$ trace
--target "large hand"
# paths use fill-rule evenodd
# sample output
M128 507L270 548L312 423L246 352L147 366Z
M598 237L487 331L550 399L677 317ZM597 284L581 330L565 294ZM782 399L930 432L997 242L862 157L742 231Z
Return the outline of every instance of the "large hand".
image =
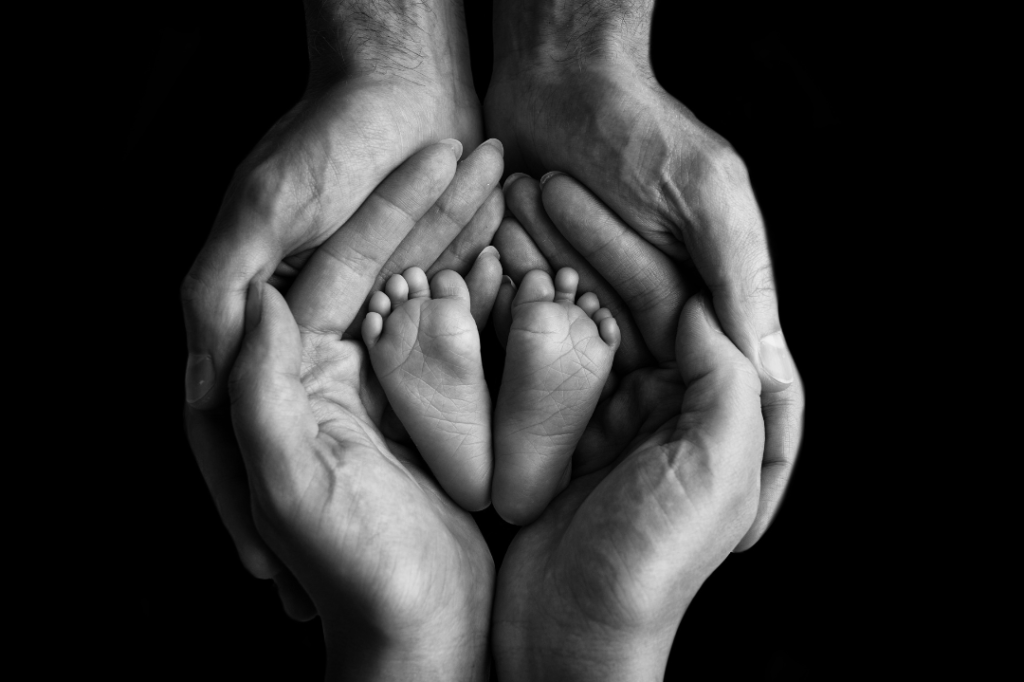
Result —
M715 309L728 336L753 363L761 379L766 436L759 517L739 549L751 546L766 530L781 501L801 440L804 396L799 376L782 334L765 231L744 164L726 143L658 85L648 64L650 27L654 1L598 3L582 0L535 0L526 3L501 0L495 4L495 66L484 109L487 131L505 142L507 168L539 175L552 170L568 172L589 188L637 233L675 259L691 259L704 283L710 288ZM636 285L651 306L676 295L648 277L632 253L620 251L617 245L600 245L619 259L616 267L638 274Z
M578 183L563 175L566 210L590 227L586 237L602 242L614 241L645 262L649 273L679 292L666 313L674 316L667 325L663 314L649 320L629 289L635 279L616 268L595 268L562 237L540 207L540 190L535 181L521 178L506 186L509 208L522 224L507 219L496 237L506 271L514 280L530 269L572 267L579 271L582 289L594 291L620 322L625 353L616 364L620 376L607 390L574 457L571 482L535 523L519 531L508 551L498 577L493 623L496 661L502 679L660 679L680 620L696 591L748 531L756 513L764 432L759 403L760 381L752 365L722 332L705 295L692 296L683 308L684 293L677 265L600 207ZM499 331L512 292L506 283L494 310Z
M207 242L183 283L182 294L188 338L189 360L186 376L186 422L192 448L244 565L257 577L288 579L253 528L248 501L248 491L231 428L223 413L226 380L241 338L246 291L251 281L289 280L311 252L345 222L394 168L416 151L442 138L457 138L470 149L480 138L479 108L470 77L460 6L445 2L392 2L361 11L357 2L308 2L311 63L310 85L301 102L269 131L236 172ZM413 264L427 269L447 247L446 265L489 242L502 210L500 194L493 186L501 172L501 145L482 147L460 165L455 181L382 269L380 280ZM310 616L309 606L293 600L287 605L293 616Z
M386 438L380 431L387 403L361 342L344 337L383 263L447 185L455 170L455 157L449 147L439 143L416 155L387 178L345 226L315 251L289 291L288 304L274 287L256 281L250 286L245 314L246 336L229 384L232 417L248 473L256 528L314 601L324 624L329 679L398 679L479 680L486 676L488 632L494 569L489 551L471 516L444 494L415 451Z

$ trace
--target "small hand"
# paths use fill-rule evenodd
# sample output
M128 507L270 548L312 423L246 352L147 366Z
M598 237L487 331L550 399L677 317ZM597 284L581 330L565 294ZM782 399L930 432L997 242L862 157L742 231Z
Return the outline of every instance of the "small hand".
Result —
M256 281L249 287L245 315L246 335L229 383L232 417L252 491L252 512L260 535L308 593L322 619L328 651L329 679L443 679L478 680L486 677L488 630L494 570L489 551L473 520L442 491L414 450L387 438L380 432L387 402L361 342L344 336L377 278L379 268L445 188L455 171L455 157L447 146L439 143L415 155L378 187L345 226L315 251L285 298L273 287Z

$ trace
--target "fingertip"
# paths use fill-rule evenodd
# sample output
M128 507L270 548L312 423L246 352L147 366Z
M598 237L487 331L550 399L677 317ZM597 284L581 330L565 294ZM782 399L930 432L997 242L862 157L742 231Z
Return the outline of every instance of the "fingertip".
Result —
M259 546L249 543L243 543L236 540L236 549L240 561L245 569L254 577L261 580L273 579L284 569L277 557L265 546Z
M489 245L484 248L481 251L478 255L476 260L478 261L484 258L494 258L500 260L500 254L497 248L493 245Z
M784 338L783 332L780 330L762 337L758 347L758 360L765 376L762 379L763 389L767 392L776 392L788 388L795 381L795 365Z
M715 311L712 298L705 292L701 292L693 297L696 301L696 305L700 306L706 322L712 330L720 334L724 334L721 324L718 319L716 311Z
M445 138L447 139L440 140L438 144L441 144L450 149L456 160L460 159L463 153L463 146L461 142L454 138Z
M247 293L245 312L245 330L246 334L250 333L259 324L262 314L262 297L263 283L255 279L250 282Z

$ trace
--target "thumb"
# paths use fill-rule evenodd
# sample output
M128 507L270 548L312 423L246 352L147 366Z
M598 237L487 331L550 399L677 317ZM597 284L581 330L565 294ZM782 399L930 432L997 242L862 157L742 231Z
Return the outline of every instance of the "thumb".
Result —
M245 335L228 383L234 429L257 500L272 503L264 511L273 516L280 507L273 502L284 500L277 494L292 491L303 453L311 452L310 444L319 430L300 377L302 346L299 329L283 297L273 286L255 281L249 287L245 308Z
M681 313L676 342L676 356L681 377L686 385L680 416L673 435L673 441L688 444L692 451L704 453L705 474L710 473L715 502L730 517L730 550L748 529L757 510L761 458L764 442L764 429L760 405L761 382L751 363L724 333L706 293L689 298Z
M209 409L223 404L227 377L242 337L247 290L254 279L267 280L277 261L275 249L263 240L248 237L239 230L230 228L211 236L182 282L180 293L184 315L189 355L185 379L186 400L192 408Z

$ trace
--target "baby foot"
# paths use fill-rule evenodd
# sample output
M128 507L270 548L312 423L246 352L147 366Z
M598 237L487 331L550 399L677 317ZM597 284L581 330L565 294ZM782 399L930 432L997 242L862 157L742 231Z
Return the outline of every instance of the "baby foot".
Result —
M472 512L488 506L493 463L490 398L482 366L479 330L471 312L471 296L495 296L502 269L493 251L492 257L479 257L467 278L474 287L473 293L459 274L449 269L437 273L429 284L425 272L416 266L390 278L382 291L372 295L362 332L374 370L391 405L441 486L459 505Z
M495 413L494 437L495 465L492 496L496 511L509 523L524 525L535 519L569 480L573 452L592 415L609 374L620 339L618 324L593 292L584 294L574 303L579 277L575 269L561 268L554 279L539 269L526 273L511 305L511 326L506 347L506 362Z

